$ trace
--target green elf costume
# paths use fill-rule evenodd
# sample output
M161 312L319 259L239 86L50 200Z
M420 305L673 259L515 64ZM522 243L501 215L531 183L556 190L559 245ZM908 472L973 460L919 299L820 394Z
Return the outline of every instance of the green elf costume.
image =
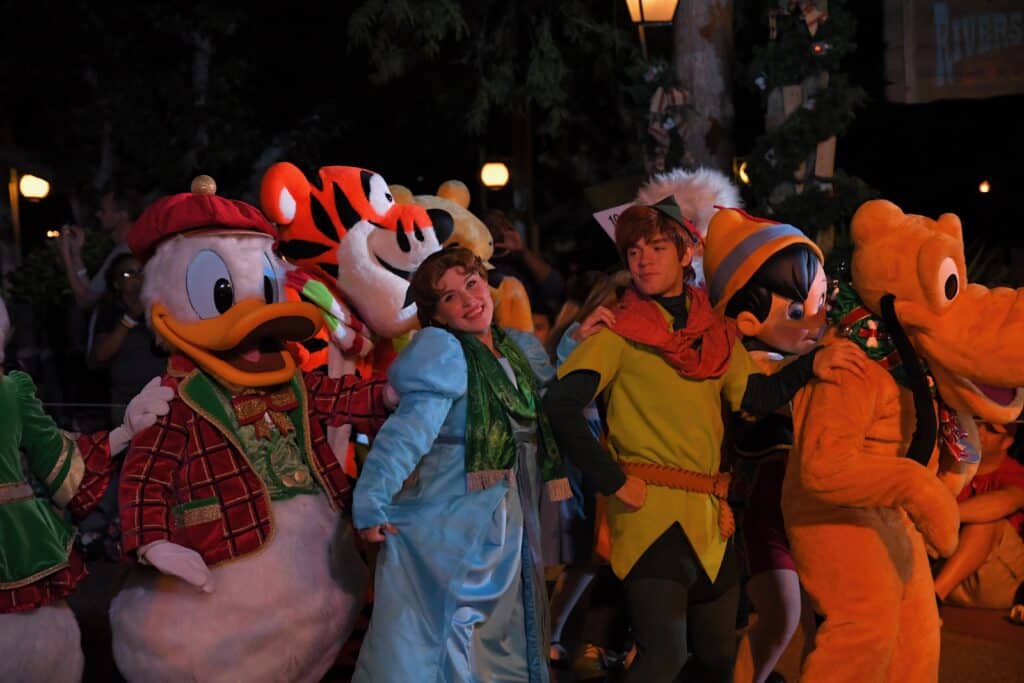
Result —
M112 458L126 446L135 432L155 423L156 415L166 413L171 392L151 383L127 407L125 424L107 432L77 435L62 431L44 411L31 377L20 370L6 374L0 369L0 680L79 681L84 665L78 625L64 600L86 576L84 561L73 546L75 531L67 517L82 518L98 505L120 461ZM6 308L0 299L0 364L10 327Z

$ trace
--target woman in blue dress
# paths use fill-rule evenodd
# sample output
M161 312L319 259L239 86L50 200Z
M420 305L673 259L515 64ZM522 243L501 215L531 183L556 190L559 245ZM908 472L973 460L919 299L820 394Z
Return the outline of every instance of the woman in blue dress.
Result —
M376 437L354 492L354 522L365 541L383 543L376 570L374 612L353 680L378 683L414 681L547 683L547 601L540 557L539 503L543 493L558 501L572 495L540 401L539 388L555 374L540 343L530 335L493 327L493 305L482 262L467 249L448 249L430 256L418 269L410 284L423 328L391 366L390 381L401 397L400 404Z

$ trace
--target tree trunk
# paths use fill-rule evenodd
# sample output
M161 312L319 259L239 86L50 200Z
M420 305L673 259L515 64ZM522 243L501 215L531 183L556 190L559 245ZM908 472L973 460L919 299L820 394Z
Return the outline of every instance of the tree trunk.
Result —
M696 115L688 127L685 143L687 151L700 165L713 167L727 173L731 172L734 147L732 136L734 113L732 98L733 30L733 0L713 0L709 2L680 2L676 11L674 26L675 66L684 88L689 90Z

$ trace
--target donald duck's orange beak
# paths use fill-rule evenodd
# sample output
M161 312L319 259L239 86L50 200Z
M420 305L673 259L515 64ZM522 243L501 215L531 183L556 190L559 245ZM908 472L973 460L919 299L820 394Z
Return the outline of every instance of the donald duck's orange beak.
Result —
M224 383L242 387L266 387L290 381L296 370L295 358L283 346L283 342L304 340L314 335L322 325L322 318L317 308L311 304L303 302L266 303L256 298L240 301L216 318L186 323L179 321L159 301L151 307L152 328L171 345Z

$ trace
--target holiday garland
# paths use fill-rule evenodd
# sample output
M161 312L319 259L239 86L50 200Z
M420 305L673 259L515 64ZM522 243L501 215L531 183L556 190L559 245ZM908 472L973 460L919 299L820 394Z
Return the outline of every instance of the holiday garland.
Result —
M866 95L861 88L851 85L846 77L836 73L842 59L854 50L854 22L839 0L829 2L825 14L823 2L781 3L776 0L759 3L768 42L754 47L749 79L760 91L765 106L774 89L811 82L817 90L783 121L758 139L747 163L749 179L746 200L757 214L777 217L798 226L814 238L825 227L836 226L841 235L858 205L877 194L858 179L839 172L828 178L806 178L801 191L797 193L795 175L820 142L843 133L854 118L854 109L863 103Z

